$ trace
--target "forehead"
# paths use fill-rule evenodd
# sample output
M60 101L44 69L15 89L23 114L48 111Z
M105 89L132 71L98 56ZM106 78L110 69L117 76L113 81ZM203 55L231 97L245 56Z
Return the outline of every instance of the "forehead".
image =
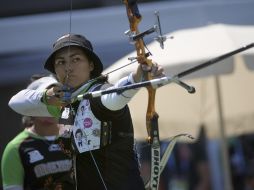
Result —
M68 46L70 47L65 47L61 49L55 53L55 58L67 57L75 55L82 55L87 57L83 50L81 50L83 49L77 46Z

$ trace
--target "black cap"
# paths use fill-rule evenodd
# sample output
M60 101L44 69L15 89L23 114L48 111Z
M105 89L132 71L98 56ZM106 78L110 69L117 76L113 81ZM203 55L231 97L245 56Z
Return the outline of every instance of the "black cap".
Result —
M103 65L99 57L93 52L93 48L91 42L84 37L85 36L74 34L68 34L61 37L55 42L53 46L53 50L51 54L46 61L44 65L44 68L51 72L55 74L54 63L54 56L56 52L63 48L71 46L75 46L79 47L84 50L84 51L89 58L93 61L94 65L94 69L91 74L93 78L94 77L97 77L102 73L103 69Z

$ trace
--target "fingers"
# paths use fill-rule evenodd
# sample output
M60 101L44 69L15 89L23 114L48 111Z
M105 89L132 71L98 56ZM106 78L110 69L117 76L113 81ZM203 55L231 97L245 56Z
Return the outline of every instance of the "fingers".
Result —
M61 88L61 86L54 86L50 88L46 91L47 100L47 104L49 105L62 106L65 104L62 102L63 96L64 98L64 93Z
M160 78L165 76L164 70L161 66L154 62L151 66L150 66L146 64L139 64L139 65L136 71L134 72L133 73L133 78L135 82L139 82L143 80L144 80L144 71L145 73L149 72L150 73L152 78ZM145 80L147 80L146 78Z
M62 103L70 103L71 101L71 97L73 89L67 85L59 85L61 86L56 86L54 89L54 96L58 98L59 98Z
M52 96L54 96L58 98L61 98L63 96L62 87L60 86L57 86L53 87L53 92Z
M157 78L162 77L166 76L165 75L164 68L163 70L162 66L158 65L156 70L154 71L156 72L152 72L152 76Z
M164 70L161 66L156 63L153 63L151 66L144 64L141 65L142 70L146 72L150 72L152 77L157 78L165 76L164 71Z

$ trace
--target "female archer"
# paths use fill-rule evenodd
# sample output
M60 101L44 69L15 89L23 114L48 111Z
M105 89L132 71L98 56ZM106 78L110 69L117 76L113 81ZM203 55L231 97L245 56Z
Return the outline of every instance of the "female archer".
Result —
M81 190L86 189L92 189L99 190L103 189L116 190L138 190L145 189L144 184L140 175L138 162L134 146L134 138L132 121L129 109L127 104L138 90L130 90L120 93L107 94L97 98L86 100L77 100L77 95L98 90L119 87L135 83L141 81L144 70L152 73L155 77L159 77L163 76L163 69L154 64L151 66L138 66L136 70L128 76L121 79L113 86L108 84L105 78L101 74L103 69L103 65L100 59L93 50L92 45L84 36L75 34L68 34L59 38L53 46L53 51L46 61L44 68L56 75L59 84L47 89L40 91L26 89L21 91L11 98L9 105L13 110L24 115L35 116L41 116L39 114L46 116L52 116L57 118L66 125L71 126L70 131L66 133L62 141L63 148L70 147L75 147L71 153L75 159L76 167L76 177L77 189ZM82 131L82 135L74 135L77 130ZM66 146L66 141L73 144L70 146Z

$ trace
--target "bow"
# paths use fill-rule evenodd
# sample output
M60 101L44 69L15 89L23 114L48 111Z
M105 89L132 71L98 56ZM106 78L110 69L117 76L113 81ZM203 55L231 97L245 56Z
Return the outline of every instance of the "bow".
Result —
M148 93L148 103L146 115L146 126L148 134L148 140L151 145L151 178L150 189L158 189L160 173L160 145L158 125L158 119L159 115L155 112L155 98L156 90L150 86L147 87ZM137 4L135 0L123 0L126 7L126 10L129 22L130 29L125 33L130 36L130 40L134 42L137 54L136 58L139 64L144 64L152 67L153 64L151 59L148 59L149 53L147 54L145 50L145 44L143 40L143 36L152 32L156 29L154 28L142 33L139 32L138 26L142 18L139 12ZM147 81L153 79L150 72L145 72L144 76Z
M99 97L106 94L115 93L121 93L127 90L150 86L150 87L155 89L173 82L181 86L186 89L189 93L193 93L195 92L195 88L186 84L179 80L181 78L188 75L192 73L203 69L214 64L219 62L227 58L244 51L254 47L254 43L251 43L247 45L240 48L224 54L207 61L203 63L185 70L177 74L172 77L164 77L160 78L128 85L121 87L103 90L96 91L92 92L88 92L84 94L78 95L77 98L78 100L94 98ZM193 139L193 137L187 134L180 134L170 138L170 142L166 150L163 155L159 165L158 175L160 175L163 170L164 169L167 162L175 144L177 141L179 137L188 137L189 139ZM146 189L152 189L151 186L151 182L152 178L150 178L150 180L145 184Z
M214 63L219 61L218 59L208 63L203 66L193 70L193 69L180 73L171 79L167 77L163 78L161 83L156 83L155 87L148 84L149 83L158 81L151 76L150 72L145 72L144 77L147 81L140 85L138 84L132 86L129 89L142 87L142 85L146 87L148 91L148 103L146 117L146 126L148 134L148 140L151 145L151 176L149 181L146 185L147 189L157 190L159 185L159 181L160 175L164 168L171 152L175 144L178 137L183 136L191 137L185 134L178 135L172 138L170 143L161 160L160 155L160 144L158 124L158 115L155 110L155 100L156 88L167 83L171 82L175 82L180 85L187 88L186 84L180 81L179 78L183 77L183 76L207 66ZM142 18L140 14L135 0L123 0L126 6L127 15L129 20L130 26L130 30L125 33L129 36L130 41L134 43L136 49L137 55L136 60L141 64L145 64L151 67L153 63L151 59L148 59L149 53L146 53L145 46L143 39L144 36L151 33L155 31L159 33L159 34L156 40L160 42L162 49L165 38L161 34L158 16L158 24L152 28L142 33L139 33L138 26ZM115 92L120 92L128 89L129 86L125 86L125 89L116 90ZM107 90L109 91L103 91L106 93L113 93L113 90ZM188 92L193 92L193 88L189 88ZM94 94L104 94L100 92L98 92ZM82 98L86 98L82 94ZM238 53L237 51L233 53ZM92 95L88 93L87 95ZM222 57L223 60L225 57Z

